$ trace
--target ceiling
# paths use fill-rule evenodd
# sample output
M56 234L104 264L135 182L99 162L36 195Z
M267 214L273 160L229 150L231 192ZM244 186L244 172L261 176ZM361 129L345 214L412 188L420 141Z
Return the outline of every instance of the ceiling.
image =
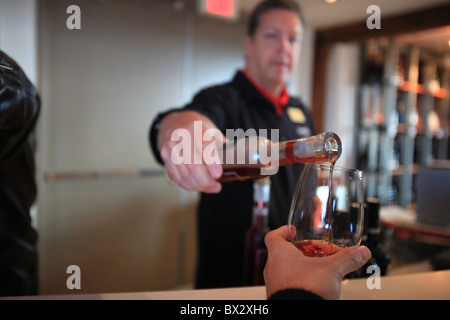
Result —
M308 24L314 28L325 28L338 25L342 25L354 22L366 20L370 16L365 12L370 5L376 5L380 7L381 15L382 18L419 10L424 8L428 8L449 3L449 0L339 0L333 4L328 4L321 0L296 0L301 6L305 14ZM243 12L249 12L261 0L237 0Z
M300 4L305 15L308 25L315 29L324 29L348 24L366 20L371 15L366 12L368 6L375 4L380 7L381 17L381 26L384 17L390 17L437 6L445 4L450 2L449 0L339 0L333 4L328 4L323 0L295 0ZM450 36L450 17L449 19L449 26L441 28L420 32L409 33L402 37L402 41L411 42L423 47L427 47L442 53L450 53L450 48L449 44ZM244 13L248 13L261 0L238 0L241 9Z

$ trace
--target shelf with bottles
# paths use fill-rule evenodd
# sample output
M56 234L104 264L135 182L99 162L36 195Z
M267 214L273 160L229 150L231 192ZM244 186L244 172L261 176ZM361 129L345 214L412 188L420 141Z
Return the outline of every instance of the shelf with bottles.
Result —
M450 66L447 62L424 55L419 81L424 86L424 93L419 96L423 114L422 115L424 131L422 140L424 144L422 149L426 149L426 154L421 159L421 164L428 165L437 160L444 160L448 159L448 141L450 117L449 113L450 95L449 97L450 87L449 83L450 71Z
M441 98L442 99L448 97L448 90L445 89L440 87L436 87L428 88L423 85L419 83L414 83L406 81L403 81L402 84L397 86L397 89L404 92L414 92L417 94L429 94L437 98Z
M416 49L415 59L407 55L407 51L400 54L396 65L396 74L397 101L396 105L397 127L396 134L408 134L410 140L414 139L414 163L425 165L431 164L436 159L447 159L449 124L449 101L448 68L440 60L423 50L418 54ZM411 64L405 73L404 67L407 63ZM419 158L415 155L420 152Z
M427 166L440 159L450 159L450 142L448 138L450 130L449 98L450 94L450 64L427 50L410 45L399 45L394 38L390 41L370 42L362 45L362 73L359 92L359 114L357 166L369 174L367 189L374 191L383 205L388 203L409 207L414 206L417 174L421 166Z

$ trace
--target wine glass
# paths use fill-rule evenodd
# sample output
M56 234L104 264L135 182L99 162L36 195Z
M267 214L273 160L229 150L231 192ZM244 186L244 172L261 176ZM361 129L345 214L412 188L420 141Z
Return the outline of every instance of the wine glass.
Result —
M305 166L299 179L289 214L288 225L296 230L296 237L291 240L304 255L316 257L328 256L337 252L342 248L359 245L361 241L364 213L363 176L360 170L337 167L330 163L310 163Z

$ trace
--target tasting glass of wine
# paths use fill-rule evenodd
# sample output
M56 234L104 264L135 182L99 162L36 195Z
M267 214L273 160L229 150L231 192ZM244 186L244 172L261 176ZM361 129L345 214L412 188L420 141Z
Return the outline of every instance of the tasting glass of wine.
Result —
M335 166L330 163L310 163L305 166L300 177L290 210L288 224L290 228L295 228L296 234L295 238L291 240L305 256L319 257L332 255L342 248L359 245L361 240L364 212L363 182L362 171Z

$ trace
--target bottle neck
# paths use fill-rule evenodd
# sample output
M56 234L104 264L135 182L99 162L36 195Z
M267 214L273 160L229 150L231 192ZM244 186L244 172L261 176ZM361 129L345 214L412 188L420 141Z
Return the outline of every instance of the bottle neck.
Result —
M377 198L370 198L366 200L365 207L365 208L366 230L367 234L379 234L381 230L380 229L379 214L379 210L380 206L379 201Z
M263 229L267 229L268 225L268 223L269 203L267 202L259 201L254 203L253 214L253 218L252 225L258 229L262 230Z
M231 140L218 150L218 158L222 161L223 171L223 176L218 180L221 182L240 180L259 179L262 177L277 174L279 166L285 166L297 163L326 162L335 163L340 156L342 151L340 138L334 133L327 132L318 135L296 140L285 141L274 143L267 139L257 136L250 136L243 139Z
M266 178L258 180L254 182L253 207L253 226L259 229L266 229L268 225L269 204L270 196L270 177L266 177Z
M327 132L314 136L300 139L281 142L279 144L279 164L280 166L298 163L325 162L336 162L341 155L342 149L340 138L334 133Z
M365 229L366 241L368 245L372 246L376 244L379 240L380 234L381 234L381 230L379 218L379 212L380 206L378 198L367 198L365 204L365 217L364 215L365 223Z

